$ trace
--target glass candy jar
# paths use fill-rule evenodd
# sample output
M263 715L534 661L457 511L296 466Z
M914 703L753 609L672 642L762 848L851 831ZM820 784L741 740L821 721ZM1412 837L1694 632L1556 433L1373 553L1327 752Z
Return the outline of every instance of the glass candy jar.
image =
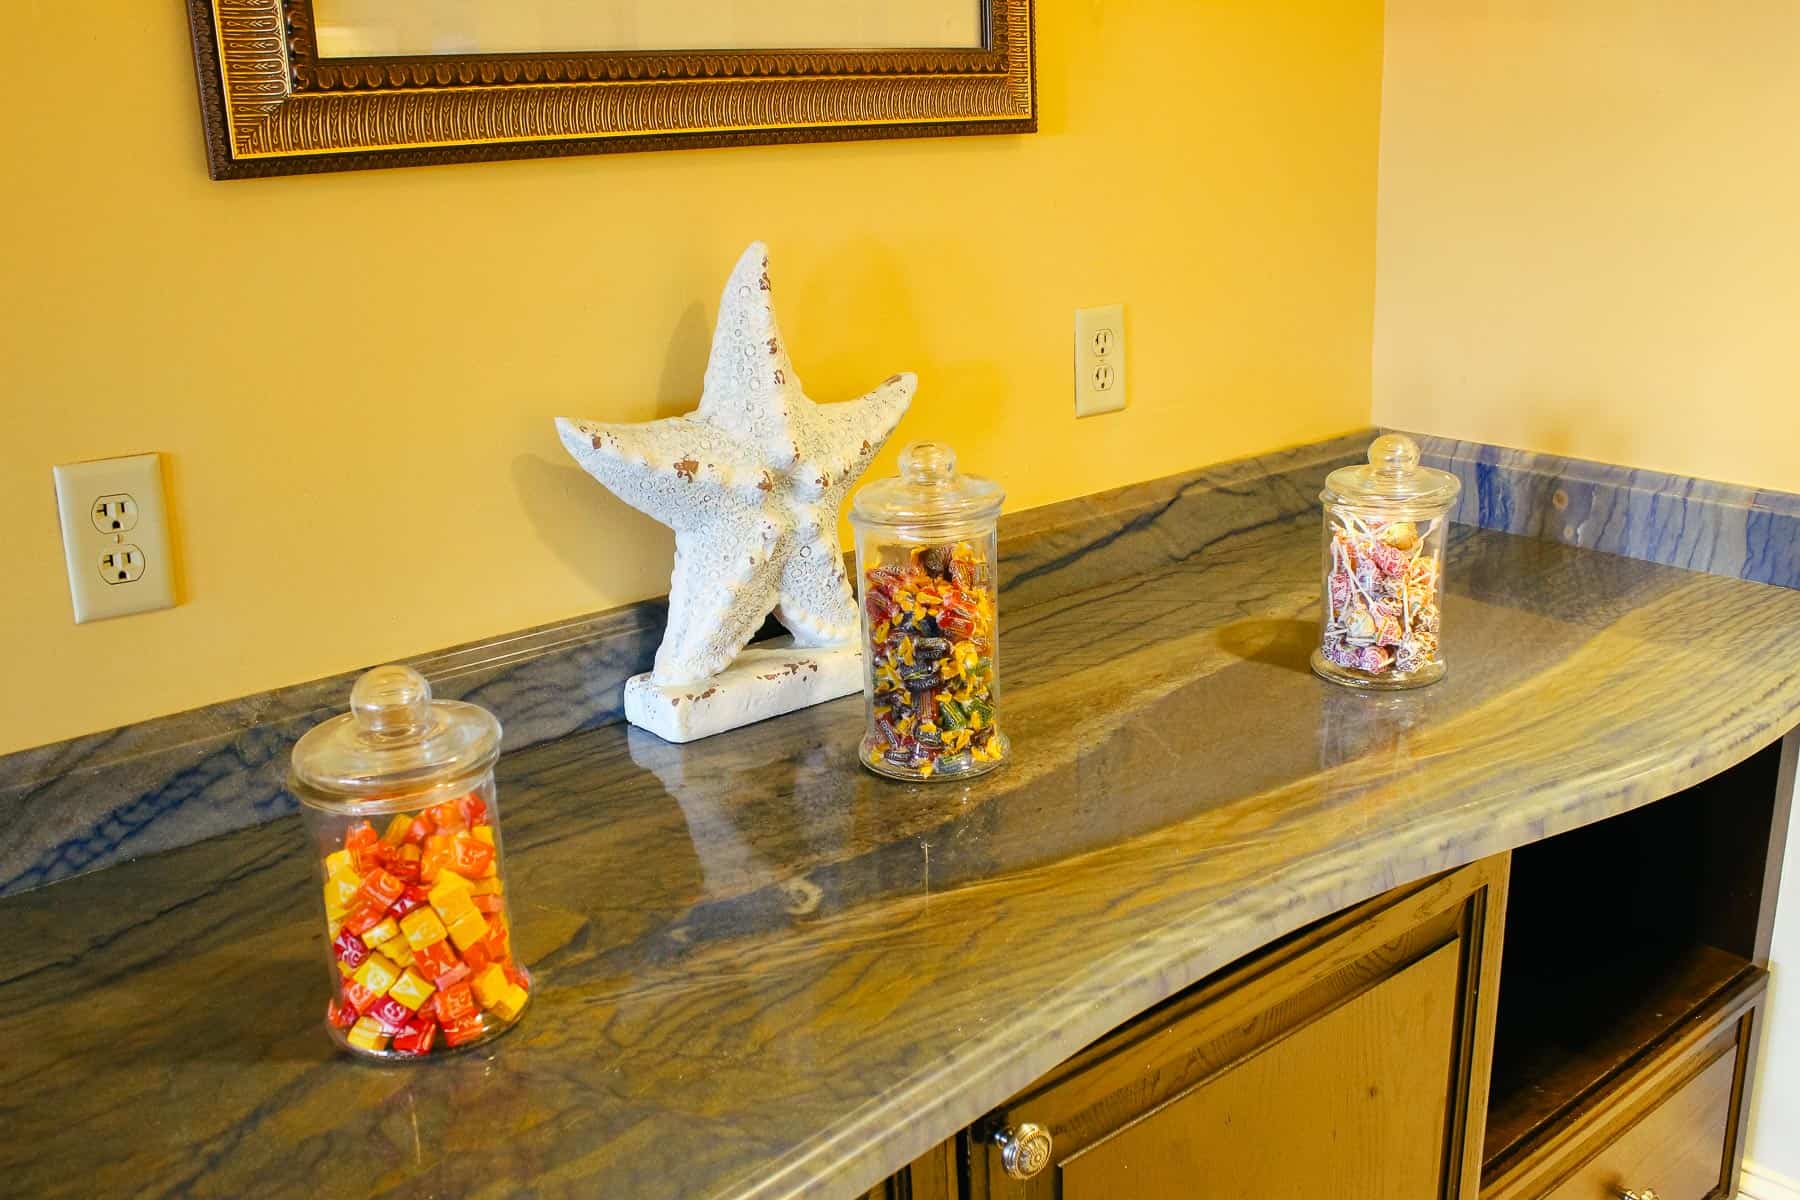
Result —
M1458 478L1447 472L1419 465L1419 448L1410 438L1393 433L1372 442L1367 463L1338 469L1329 475L1321 495L1325 515L1321 643L1310 659L1315 673L1334 682L1370 690L1421 687L1442 677L1445 667L1440 648L1442 586L1447 515L1461 488Z
M907 446L900 454L900 476L875 482L858 493L852 506L862 617L867 730L860 746L863 763L879 774L906 780L966 778L991 770L1006 760L1010 746L1000 727L996 527L1004 490L991 480L957 474L954 451L942 444L923 442Z
M427 680L405 666L382 666L361 675L351 691L351 710L306 732L294 749L289 783L301 803L323 894L331 993L326 1020L333 1039L357 1054L379 1059L416 1058L485 1042L515 1024L529 999L531 978L513 957L494 771L502 730L490 712L469 703L433 700Z

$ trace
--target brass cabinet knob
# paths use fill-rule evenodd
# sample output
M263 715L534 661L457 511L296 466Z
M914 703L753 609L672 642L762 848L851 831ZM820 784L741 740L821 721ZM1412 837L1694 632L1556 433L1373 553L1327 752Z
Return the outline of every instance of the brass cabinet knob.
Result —
M1624 1189L1621 1193L1621 1200L1659 1200L1658 1194L1652 1189L1646 1188L1644 1189Z
M1052 1151L1052 1139L1049 1131L1036 1124L1023 1123L1015 1127L1006 1127L994 1134L993 1141L1000 1151L1002 1165L1007 1176L1013 1180L1024 1181L1035 1177L1049 1164Z

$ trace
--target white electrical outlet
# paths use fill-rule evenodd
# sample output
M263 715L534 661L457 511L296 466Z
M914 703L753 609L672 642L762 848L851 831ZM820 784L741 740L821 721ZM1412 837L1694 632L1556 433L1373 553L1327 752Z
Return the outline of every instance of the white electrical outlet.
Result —
M1077 418L1121 410L1126 407L1124 312L1122 304L1077 310L1075 316L1075 410Z
M78 623L171 607L175 604L171 551L159 454L141 455L55 466L53 472L75 619Z
M116 550L103 552L100 557L98 565L102 579L110 585L141 581L147 560L141 549L135 545L122 545Z
M93 517L95 527L103 533L127 532L135 528L139 515L137 503L130 494L114 494L98 498L94 506Z

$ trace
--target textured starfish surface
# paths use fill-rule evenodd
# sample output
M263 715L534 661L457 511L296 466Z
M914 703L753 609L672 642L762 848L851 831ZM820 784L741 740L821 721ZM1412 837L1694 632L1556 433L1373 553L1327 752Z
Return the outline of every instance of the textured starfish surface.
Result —
M856 639L860 621L837 535L840 503L893 431L916 390L916 376L898 373L859 399L820 405L805 397L775 320L766 247L757 242L743 254L724 289L699 408L686 416L638 424L607 424L557 418L561 441L582 467L627 503L675 530L676 547L668 625L651 674L659 684L691 683L710 677L728 666L771 611L803 647L848 644Z

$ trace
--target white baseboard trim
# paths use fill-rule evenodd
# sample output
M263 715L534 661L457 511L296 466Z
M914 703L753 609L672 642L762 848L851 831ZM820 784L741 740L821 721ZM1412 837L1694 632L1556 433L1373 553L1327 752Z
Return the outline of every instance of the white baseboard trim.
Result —
M1740 1200L1800 1200L1800 1182L1746 1160L1743 1167L1738 1194Z

